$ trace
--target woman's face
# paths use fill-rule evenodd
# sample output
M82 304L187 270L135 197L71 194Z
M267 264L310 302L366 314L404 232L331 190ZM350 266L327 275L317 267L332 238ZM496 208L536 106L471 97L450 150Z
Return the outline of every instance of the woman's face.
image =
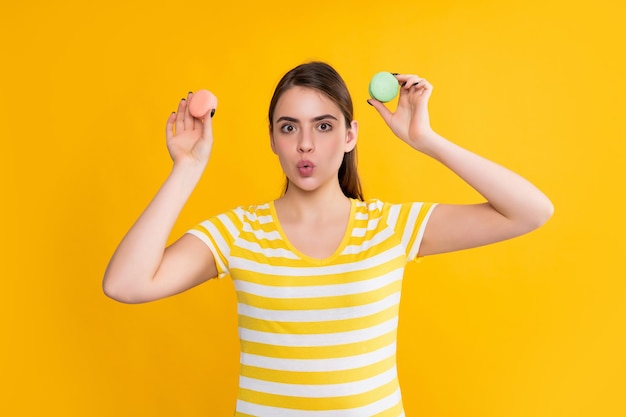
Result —
M346 126L345 118L337 105L321 92L310 88L295 86L284 92L275 106L273 125L270 134L272 151L277 155L290 184L304 191L313 191L323 187L339 187L337 175L345 153L351 151L356 146L358 125L356 121L352 121L350 126Z

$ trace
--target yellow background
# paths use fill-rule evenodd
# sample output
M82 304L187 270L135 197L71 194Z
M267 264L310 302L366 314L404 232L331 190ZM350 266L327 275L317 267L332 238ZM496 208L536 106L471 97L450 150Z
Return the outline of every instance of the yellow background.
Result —
M219 98L213 159L173 232L176 237L203 218L234 206L275 198L283 185L281 171L268 145L266 112L273 88L283 72L304 61L320 58L337 67L351 89L361 130L359 147L362 178L367 196L394 201L474 202L480 197L443 168L394 139L366 100L368 79L377 71L416 72L436 86L431 103L432 124L441 134L526 176L550 196L557 209L550 223L530 235L489 247L433 257L407 269L399 338L399 368L408 417L531 417L626 416L626 285L623 268L625 223L623 211L625 79L623 13L614 1L374 1L262 2L49 1L7 2L0 16L2 65L0 121L2 125L0 308L0 414L8 416L232 416L236 394L238 355L233 287L229 279L211 282L174 298L130 307L105 298L100 287L103 271L114 248L169 172L170 163L164 143L164 122L186 91L209 87Z

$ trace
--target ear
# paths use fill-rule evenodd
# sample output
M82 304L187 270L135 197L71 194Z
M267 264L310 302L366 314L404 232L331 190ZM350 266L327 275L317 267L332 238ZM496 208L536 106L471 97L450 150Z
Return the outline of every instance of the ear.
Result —
M358 121L353 120L350 125L346 132L346 144L345 151L346 153L352 151L356 147L358 136Z
M275 146L273 133L272 126L269 126L269 129L270 145L273 153L276 154L276 151Z

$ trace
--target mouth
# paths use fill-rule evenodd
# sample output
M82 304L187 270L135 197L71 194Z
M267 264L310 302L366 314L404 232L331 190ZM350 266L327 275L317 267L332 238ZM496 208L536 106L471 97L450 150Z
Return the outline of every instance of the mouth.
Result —
M315 166L311 161L306 160L302 160L298 162L297 167L298 171L302 177L309 177L313 175L313 170Z

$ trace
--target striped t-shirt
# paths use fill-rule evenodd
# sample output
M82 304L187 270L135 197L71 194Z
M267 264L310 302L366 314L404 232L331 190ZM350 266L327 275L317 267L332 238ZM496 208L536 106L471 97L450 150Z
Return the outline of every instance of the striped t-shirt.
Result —
M307 257L291 245L279 223L273 202L249 207L239 207L203 222L189 232L204 241L214 255L220 277L230 275L234 282L238 303L238 322L241 347L239 389L235 417L331 417L404 416L396 366L396 338L402 279L406 263L416 258L427 221L434 205L429 203L390 204L375 200L363 201L351 200L352 205L349 224L342 242L334 254L323 260Z

